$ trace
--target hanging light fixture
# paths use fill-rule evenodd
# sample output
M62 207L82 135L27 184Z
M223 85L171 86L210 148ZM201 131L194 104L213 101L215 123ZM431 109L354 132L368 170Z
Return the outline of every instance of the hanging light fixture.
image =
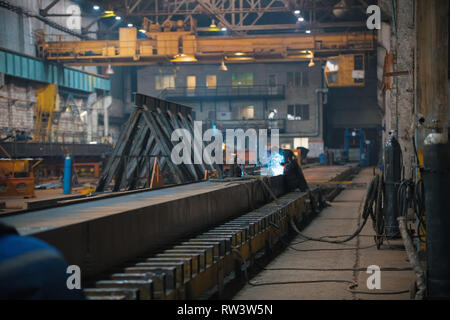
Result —
M111 75L114 74L114 70L112 68L110 64L109 63L105 71L105 72L107 75Z
M228 71L228 69L224 62L224 60L222 60L221 65L219 68L219 70L224 71Z
M308 65L308 67L314 67L315 65L314 59L312 57Z

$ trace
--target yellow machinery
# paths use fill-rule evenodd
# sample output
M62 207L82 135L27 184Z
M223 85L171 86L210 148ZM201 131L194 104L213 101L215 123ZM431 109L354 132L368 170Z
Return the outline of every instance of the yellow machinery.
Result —
M51 130L54 119L55 114L54 113L56 104L57 88L57 84L51 84L47 85L38 87L37 92L37 102L35 110L34 137L35 141L45 142L49 142L51 139Z
M146 30L141 30L146 33L147 39L137 39L137 28L120 28L119 33L119 40L105 40L63 41L62 36L53 41L46 41L46 35L42 32L38 34L37 43L39 55L43 58L73 65L143 65L163 63L214 63L224 61L228 63L238 62L275 62L306 61L316 58L339 54L343 52L362 53L375 50L376 36L371 32L340 33L332 34L300 34L296 33L277 35L248 35L244 37L220 36L197 36L193 30L186 30L179 28L172 32L170 28L156 28L152 25L148 25Z
M42 161L39 161L32 165L31 163L34 159L0 159L0 196L11 196L34 197L34 193L35 183L33 169Z
M365 86L365 58L364 54L346 54L327 58L324 72L326 81L328 87L361 87Z

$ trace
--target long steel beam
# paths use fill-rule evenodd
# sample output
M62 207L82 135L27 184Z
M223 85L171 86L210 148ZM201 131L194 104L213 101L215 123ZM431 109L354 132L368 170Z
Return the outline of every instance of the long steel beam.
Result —
M99 65L104 64L123 65L189 63L214 63L228 57L227 63L251 62L258 61L288 62L309 59L314 55L333 55L345 52L364 52L376 50L376 35L372 32L343 33L331 34L300 34L266 35L239 37L218 36L214 37L201 37L185 32L150 32L148 40L138 40L134 38L126 37L120 40L67 41L47 42L38 43L39 54L47 59L75 65Z

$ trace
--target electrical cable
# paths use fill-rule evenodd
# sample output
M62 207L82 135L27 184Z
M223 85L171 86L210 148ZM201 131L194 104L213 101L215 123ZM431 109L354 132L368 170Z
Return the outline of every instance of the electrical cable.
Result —
M400 294L409 293L409 290L397 291L385 291L381 292L377 291L372 292L366 291L357 291L353 289L358 287L358 283L349 280L341 279L331 279L309 280L292 281L270 282L266 282L256 283L251 281L249 277L247 267L247 263L241 254L236 248L232 250L238 255L239 259L244 266L244 274L247 284L254 287L264 286L281 285L303 284L324 283L346 283L351 284L345 289L351 293L362 294L385 295L393 295ZM328 271L327 269L322 271ZM399 269L394 271L400 271Z
M373 206L375 201L375 197L379 192L378 186L381 182L381 177L377 174L372 180L369 186L368 192L365 200L363 212L362 213L363 221L356 231L350 236L344 239L340 240L328 240L323 238L315 238L305 235L299 231L293 219L291 217L290 223L293 230L301 237L307 240L312 241L323 242L328 243L341 244L349 241L353 239L360 234L366 223L370 215L374 220Z
M335 272L333 271L339 272L352 271L361 272L365 272L368 270L365 268L262 268L263 270L268 271L330 271ZM402 271L412 271L413 269L409 267L405 268L386 267L384 268L380 268L380 271L389 271L393 272Z
M369 246L363 247L358 247L340 248L327 248L309 249L298 249L291 247L289 248L291 249L298 252L305 252L324 251L338 251L355 250L359 250L372 248L376 246L376 244L374 244Z

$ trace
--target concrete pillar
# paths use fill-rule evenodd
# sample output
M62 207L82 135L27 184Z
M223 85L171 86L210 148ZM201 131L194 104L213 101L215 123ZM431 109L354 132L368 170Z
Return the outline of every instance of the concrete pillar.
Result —
M93 130L95 125L96 128L97 124L98 123L93 123L98 120L96 116L94 120L93 113L93 111L97 97L96 93L90 94L86 102L87 118L87 143L88 143L92 142L94 138L94 133L93 135L94 130Z
M109 108L111 107L112 101L112 97L110 96L106 96L102 98L102 102L104 115L104 137L109 137ZM111 143L112 141L107 140Z
M394 77L394 86L396 89L396 107L397 117L395 126L397 127L398 140L402 150L405 179L413 178L414 173L414 150L413 146L414 126L414 56L416 37L415 33L414 8L414 0L397 0L397 13L396 48L396 56L395 71L400 72L407 71L408 75L401 75Z
M448 113L449 113L447 88L448 80L448 0L428 0L430 1L419 0L417 4L417 109L425 118L425 126L432 126L432 120L439 120L441 125L447 134L448 128Z

